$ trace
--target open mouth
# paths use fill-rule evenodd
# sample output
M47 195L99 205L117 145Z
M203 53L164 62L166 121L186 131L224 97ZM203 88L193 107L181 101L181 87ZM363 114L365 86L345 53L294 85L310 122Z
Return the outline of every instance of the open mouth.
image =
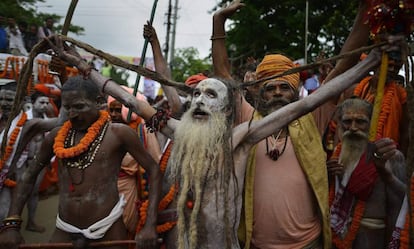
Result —
M197 110L196 108L193 112L193 115L192 116L197 119L206 119L204 118L208 117L209 114L207 112L203 111L202 110L197 108Z

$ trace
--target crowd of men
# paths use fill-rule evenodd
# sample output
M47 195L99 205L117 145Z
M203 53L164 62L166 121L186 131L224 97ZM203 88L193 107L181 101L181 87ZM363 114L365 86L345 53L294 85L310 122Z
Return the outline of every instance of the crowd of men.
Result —
M130 91L90 67L73 46L65 46L59 37L51 37L49 45L61 60L77 68L83 74L66 80L61 89L59 116L52 119L46 118L43 94L32 95L33 108L31 120L23 110L14 119L7 134L1 137L7 140L0 166L0 248L17 248L24 240L20 234L21 216L24 205L37 199L33 194L41 174L55 156L59 164L59 205L55 229L49 243L72 243L74 248L88 248L89 244L111 241L121 244L106 244L104 248L129 248L122 241L135 238L137 248L249 248L255 249L294 248L316 249L321 248L409 248L409 233L408 174L405 160L408 150L407 90L396 80L404 59L405 37L394 34L380 38L387 44L374 49L361 61L359 55L344 58L335 65L324 64L319 75L307 80L301 79L300 73L280 74L296 67L292 59L283 54L268 54L247 68L243 83L234 81L225 44L225 21L237 11L242 11L244 4L236 0L213 14L212 50L213 76L193 75L180 90L180 94L189 93L183 102L174 86L162 86L169 105L152 106L141 96L132 96ZM352 30L340 53L345 53L365 45L370 35L369 25L362 19L369 7L361 2ZM164 78L171 79L171 73L162 53L155 29L147 22L142 35L151 43L156 71ZM1 126L4 130L13 102L13 84L0 89ZM29 222L26 229L40 232L44 229L36 223L29 207ZM378 89L383 89L383 100L376 104ZM310 92L306 97L299 95L304 84ZM379 67L388 56L385 67L386 79ZM130 118L127 111L135 112Z
M35 45L41 40L46 37L50 36L54 34L54 19L51 17L46 17L45 20L44 25L38 26L37 24L33 23L28 24L27 22L23 21L16 21L13 17L8 17L0 16L0 53L9 53L18 56L27 56Z

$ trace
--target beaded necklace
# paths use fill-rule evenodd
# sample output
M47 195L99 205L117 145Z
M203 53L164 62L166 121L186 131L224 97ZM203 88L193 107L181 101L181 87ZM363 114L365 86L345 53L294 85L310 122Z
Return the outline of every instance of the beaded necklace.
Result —
M59 156L58 156L66 167L70 180L69 190L72 192L75 190L74 185L79 185L83 183L84 177L84 170L92 164L100 147L102 141L108 128L110 121L109 114L105 111L101 111L99 119L90 127L85 135L76 147L75 144L76 130L71 128L71 122L67 121L58 133L57 137L55 139L54 150L59 152ZM75 168L81 170L81 175L80 180L75 182L69 168Z
M99 150L102 141L107 129L109 125L109 122L106 122L102 129L102 130L98 137L95 138L92 142L87 151L75 157L62 159L64 160L63 161L67 167L80 169L83 170L90 166L94 160L98 150ZM74 146L76 133L76 130L72 129L71 129L66 139L65 140L65 148L69 148Z

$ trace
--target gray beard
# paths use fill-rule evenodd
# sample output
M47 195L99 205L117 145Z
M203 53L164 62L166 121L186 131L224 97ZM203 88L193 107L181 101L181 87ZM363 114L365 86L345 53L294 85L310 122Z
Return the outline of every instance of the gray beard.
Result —
M223 161L224 156L223 152L225 148L229 146L229 132L232 131L228 128L225 114L221 113L214 113L211 115L209 120L203 121L195 120L191 117L193 111L189 110L183 116L180 123L177 127L174 134L174 144L171 156L169 161L169 165L171 176L175 178L180 178L185 171L189 171L193 177L205 177L205 171L208 167L214 163L218 163ZM212 174L213 172L208 173Z
M358 137L358 138L351 136L347 135L350 133L344 133L342 140L341 154L340 155L339 162L343 164L344 166L344 170L345 170L350 167L351 167L360 160L360 158L366 149L368 142L368 141L367 137Z

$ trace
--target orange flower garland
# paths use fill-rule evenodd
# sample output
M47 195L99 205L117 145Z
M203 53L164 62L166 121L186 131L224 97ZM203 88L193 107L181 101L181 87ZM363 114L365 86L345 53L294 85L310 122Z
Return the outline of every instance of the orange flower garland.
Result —
M140 219L137 226L136 233L140 233L139 232L145 224L147 216L147 211L149 203L148 199L142 203L142 204L139 210L140 218ZM174 198L176 190L175 185L174 185L172 186L171 186L169 191L165 197L161 200L159 204L158 209L160 211L164 210L172 201ZM175 221L171 221L173 222L167 222L163 224L157 226L156 231L157 229L157 233L161 233L165 232L169 230L175 226L177 222Z
M401 230L400 239L400 249L408 249L409 247L409 232L410 216L408 212L407 212L405 220L405 222L403 230Z
M332 232L333 236L333 242L338 249L347 249L352 248L352 244L355 239L357 233L359 229L361 220L363 216L365 209L365 202L359 199L356 204L354 209L352 221L348 231L344 239L342 239L334 232ZM329 206L331 206L333 202L335 195L335 184L334 182L329 185ZM341 149L341 143L339 143L334 152L330 159L339 158L340 153Z
M21 128L25 123L27 120L27 115L24 111L22 115L16 124L16 126L12 132L9 139L8 143L6 147L3 155L0 160L0 171L2 170L5 164L10 157L13 151L14 145L20 132ZM16 182L12 180L8 179L5 179L3 184L8 187L14 187L16 186Z
M161 157L160 162L160 170L163 174L165 172L168 162L169 156L170 158L173 143L171 140L167 147L165 151Z
M400 243L400 248L403 249L409 248L410 242L410 228L414 228L414 218L413 220L414 214L414 177L412 176L411 175L410 184L410 197L409 202L410 200L410 206L411 214L410 216L410 212L407 212L406 218L406 222L404 228L401 232Z
M169 191L160 202L158 206L158 210L161 211L165 209L173 200L175 196L176 190L176 186L172 184ZM148 205L149 205L149 200L144 201L139 209L140 219L137 226L136 233L140 231L146 222ZM160 170L163 174L165 172L169 158L171 153L173 142L170 142L162 156L160 160ZM170 230L176 225L177 221L172 221L156 226L157 233L162 233Z
M384 95L381 105L381 111L379 115L378 121L377 132L377 136L383 137L383 133L385 128L388 117L391 112L391 108L392 101L397 91L397 86L395 82L391 82L385 86ZM375 95L369 94L368 95L368 91L370 86L369 82L372 77L367 77L362 80L357 86L354 90L354 95L358 96L363 99L371 103L375 102L374 101ZM398 126L394 127L391 129L398 129Z
M70 158L75 157L87 151L92 142L96 139L100 132L103 125L110 120L110 114L106 111L100 111L100 116L97 121L96 121L89 127L87 132L83 138L80 141L78 145L68 148L64 148L64 143L67 136L69 132L72 127L71 121L66 121L62 127L58 132L55 138L55 142L53 147L55 155L59 158Z
M337 234L333 232L333 242L335 246L339 249L347 249L352 248L352 244L355 239L357 233L359 229L360 223L364 213L365 209L365 202L360 200L358 200L356 204L354 209L354 213L351 224L347 233L344 239L341 239Z

